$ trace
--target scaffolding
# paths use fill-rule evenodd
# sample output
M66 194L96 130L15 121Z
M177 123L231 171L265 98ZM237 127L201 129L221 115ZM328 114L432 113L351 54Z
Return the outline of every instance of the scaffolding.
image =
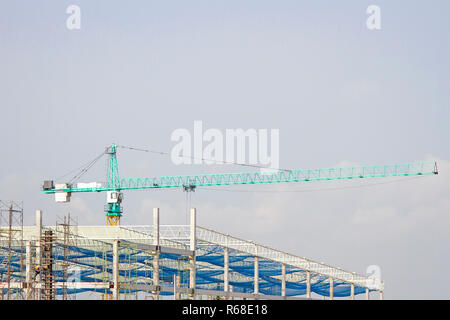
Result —
M69 295L67 286L67 282L76 280L76 270L73 270L69 267L71 266L70 259L70 247L77 247L77 221L68 212L68 215L63 217L57 216L56 223L56 230L62 230L62 235L60 234L56 235L61 238L62 238L62 242L59 238L58 244L59 243L62 250L61 251L62 259L58 260L59 264L60 265L56 267L61 269L62 277L62 300L67 300L71 298L71 297L75 298L75 295Z
M54 300L55 298L54 284L53 269L53 242L54 240L53 235L53 231L49 230L45 230L43 238L42 249L43 256L42 257L42 281L44 285L44 300Z
M24 275L24 254L23 231L23 203L19 201L10 201L0 200L0 272L0 282L6 284L0 291L0 300L23 299L23 291L17 288L12 288L11 283L20 280Z

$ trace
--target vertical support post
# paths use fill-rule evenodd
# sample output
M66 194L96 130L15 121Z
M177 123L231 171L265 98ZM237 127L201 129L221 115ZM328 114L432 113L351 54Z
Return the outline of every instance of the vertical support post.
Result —
M176 276L174 273L173 278L173 299L176 300L176 290L177 292L176 287Z
M37 259L36 264L39 271L35 278L38 288L37 288L35 296L37 300L41 300L41 296L42 290L40 287L41 283L42 261L42 211L40 210L36 210L36 217L35 215L36 220L35 225L36 229L36 233L35 235L37 240L36 253L36 257Z
M189 286L192 291L191 298L195 297L194 296L193 291L195 290L196 284L196 266L195 268L196 260L196 256L195 252L196 248L196 210L195 208L191 208L190 213L190 250L194 252L190 258L190 281Z
M354 283L351 283L351 294L350 296L351 300L355 300L354 287Z
M229 291L229 248L227 247L225 247L224 252L224 291L227 292Z
M255 249L254 268L254 294L259 294L259 263L258 252L256 244L255 245Z
M306 273L306 296L309 300L311 297L311 272L308 270Z
M36 210L36 220L35 224L36 230L36 238L39 239L41 238L42 230L42 211L40 210Z
M369 300L370 299L369 292L369 288L366 288L365 291L365 296L366 300Z
M175 293L174 291L175 300L180 300L181 296L181 295L178 289L180 288L180 275L176 275L175 278Z
M156 288L156 290L154 294L154 298L155 300L159 300L159 287L160 283L159 268L159 258L160 254L159 243L159 208L154 208L153 211L153 243L156 247L156 253L154 257L153 266L153 283Z
M119 245L120 241L118 240L114 240L113 243L113 268L112 266L113 272L113 300L119 300Z
M383 291L380 291L379 294L379 300L383 300Z
M32 298L32 290L33 292L32 285L32 277L33 273L32 260L32 244L29 240L26 244L26 291L25 289L26 296L26 300L31 300Z
M230 287L230 293L232 294L234 291L234 289L232 285L228 286ZM230 300L234 300L234 298L231 294L230 299Z
M287 265L283 264L281 266L281 296L284 297L286 296L286 266Z
M333 300L334 292L334 285L333 278L330 277L329 280L329 296L330 300Z

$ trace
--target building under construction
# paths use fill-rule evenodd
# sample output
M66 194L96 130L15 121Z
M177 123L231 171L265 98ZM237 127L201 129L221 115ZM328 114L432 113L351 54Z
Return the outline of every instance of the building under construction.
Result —
M427 162L298 170L290 169L249 172L127 178L120 178L117 157L117 148L153 153L164 154L153 150L110 144L101 154L81 168L72 179L63 183L45 180L41 192L54 195L56 202L65 203L70 202L72 194L95 193L106 193L106 226L79 226L69 217L58 220L54 226L42 226L42 211L37 211L35 226L22 227L22 208L17 203L1 203L2 225L0 232L0 295L2 299L70 299L74 298L105 299L205 299L299 299L347 297L352 299L361 294L368 300L372 291L377 291L381 299L384 285L381 280L344 270L201 227L196 225L196 209L191 209L190 225L159 225L159 208L154 209L153 226L121 226L123 191L179 188L189 193L199 187L289 183L429 175L438 173L436 162ZM77 182L103 156L107 157L108 165L106 182Z
M2 224L0 228L0 299L52 300L57 299L153 299L301 299L346 297L353 300L358 294L367 299L375 292L381 300L384 286L382 281L270 248L266 246L197 226L196 221L196 209L190 209L190 225L159 225L159 208L153 210L153 226L79 226L69 216L58 220L54 226L42 226L42 211L36 211L36 222L34 226L22 226L22 210L19 204L11 202L1 202Z

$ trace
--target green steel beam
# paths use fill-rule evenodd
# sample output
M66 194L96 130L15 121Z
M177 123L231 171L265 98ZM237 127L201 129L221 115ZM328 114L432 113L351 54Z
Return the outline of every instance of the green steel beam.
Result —
M49 194L57 192L96 192L120 190L130 190L183 187L234 185L277 183L310 181L354 179L384 177L429 175L429 174L438 174L436 162L418 162L402 164L343 167L333 168L278 171L266 173L257 172L249 173L227 173L211 174L168 176L141 178L129 178L121 179L120 181L108 178L108 182L106 186L94 188L75 188L44 190L41 192Z

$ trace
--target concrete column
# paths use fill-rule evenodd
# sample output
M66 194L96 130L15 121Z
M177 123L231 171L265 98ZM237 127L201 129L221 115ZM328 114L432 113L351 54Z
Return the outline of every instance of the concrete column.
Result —
M379 294L379 299L382 300L383 300L383 291L380 291Z
M329 296L330 300L333 300L334 285L333 278L330 277L329 279L330 285L329 292Z
M259 294L259 259L256 255L255 257L254 264L254 294Z
M227 292L229 291L229 249L227 246L224 250L224 291Z
M119 245L120 241L118 240L114 240L113 243L113 265L112 269L113 273L113 282L114 286L113 291L113 300L119 300Z
M192 256L190 258L190 280L189 287L190 289L195 290L196 284L196 266L195 268L196 260L195 254L196 246L196 210L195 208L191 208L190 213L190 250L194 252ZM191 295L192 299L195 295Z
M35 235L37 240L36 251L36 264L38 267L40 272L42 272L42 218L42 211L40 210L36 210L36 223L35 228L36 226ZM35 296L37 300L41 300L41 297L42 289L38 288L36 292ZM38 275L37 273L35 280L36 284L41 284L41 273L39 273Z
M352 282L351 287L351 293L350 298L351 300L355 300L354 288L354 284Z
M31 241L27 241L26 246L26 287L27 285L25 292L26 296L26 300L31 300L33 297L32 291L33 293L32 284L33 275L32 256L32 246Z
M176 276L174 273L173 278L173 299L176 300Z
M155 245L159 245L159 241L160 237L159 236L160 232L159 231L159 224L160 226L159 219L159 208L154 208L153 211L153 244Z
M286 295L286 268L285 264L282 264L281 267L281 296L285 297Z
M306 273L306 296L309 300L311 297L311 272L308 270Z
M365 294L366 300L369 300L370 296L369 295L369 290L367 287L365 290Z
M180 275L176 275L175 278L175 290L174 294L175 300L180 300L181 296L180 292L179 292L178 288L180 288Z
M160 255L159 246L159 208L154 208L153 211L153 244L158 247L154 257L153 266L153 282L154 286L159 286L160 284L159 267L159 253ZM154 298L155 300L159 300L159 292L157 289L154 294Z

